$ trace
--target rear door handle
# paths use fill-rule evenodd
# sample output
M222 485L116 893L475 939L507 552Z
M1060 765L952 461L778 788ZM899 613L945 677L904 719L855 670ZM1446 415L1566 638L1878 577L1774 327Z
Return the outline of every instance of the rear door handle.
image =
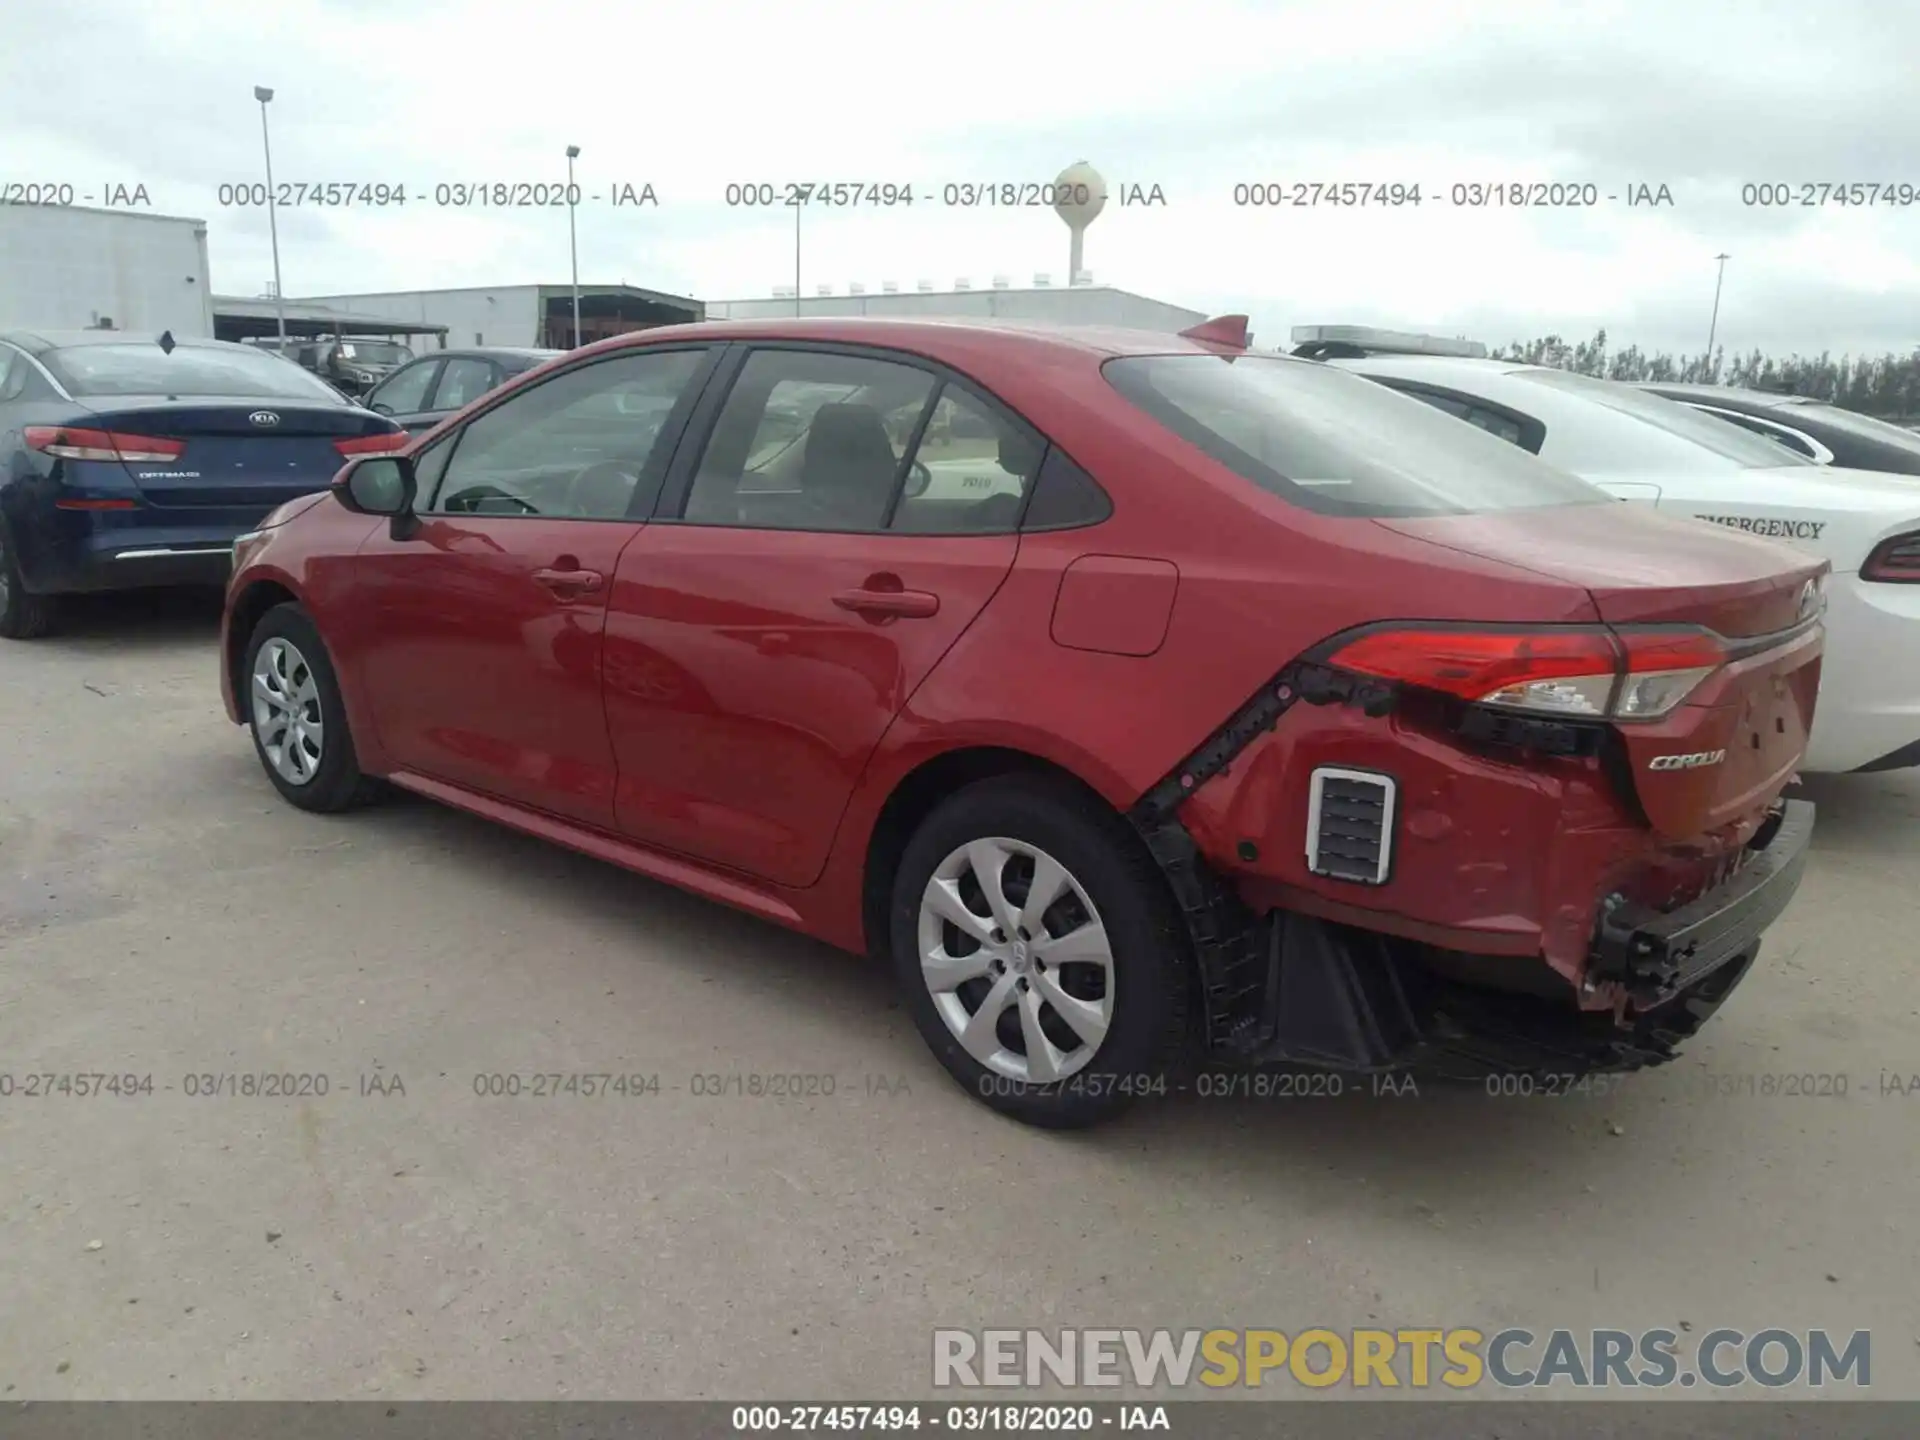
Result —
M598 592L604 584L604 576L599 572L581 569L542 568L533 572L532 579L538 584L561 596Z
M833 603L840 608L860 614L871 619L890 617L913 618L930 618L939 611L939 597L933 593L905 590L881 590L860 588L840 592L833 596Z

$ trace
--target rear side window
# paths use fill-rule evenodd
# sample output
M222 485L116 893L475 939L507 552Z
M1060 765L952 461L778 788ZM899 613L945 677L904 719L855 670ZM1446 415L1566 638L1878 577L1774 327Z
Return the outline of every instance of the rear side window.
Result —
M81 345L49 351L41 356L42 363L75 397L145 395L279 399L343 403L339 394L328 385L273 354L252 347L178 344L169 354L154 342Z
M1177 355L1121 358L1107 362L1103 372L1116 390L1170 430L1254 484L1294 504L1324 514L1383 518L1476 513L1577 504L1612 503L1608 495L1487 432L1369 380L1310 361L1264 356Z

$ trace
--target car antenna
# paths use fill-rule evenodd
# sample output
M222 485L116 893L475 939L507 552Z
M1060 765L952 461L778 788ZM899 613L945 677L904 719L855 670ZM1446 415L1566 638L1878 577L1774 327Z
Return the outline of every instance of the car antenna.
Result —
M1214 317L1180 332L1181 337L1200 343L1244 350L1251 344L1248 330L1249 316L1244 314L1233 314Z
M170 355L177 345L170 330L162 332L158 339L158 343L163 352Z

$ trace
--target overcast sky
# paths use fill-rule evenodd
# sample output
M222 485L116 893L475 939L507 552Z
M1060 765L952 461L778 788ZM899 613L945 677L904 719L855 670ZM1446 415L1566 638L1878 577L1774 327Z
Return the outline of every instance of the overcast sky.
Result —
M1087 234L1086 265L1099 281L1210 312L1248 311L1261 344L1302 323L1377 323L1466 334L1497 344L1547 333L1696 351L1706 340L1718 252L1729 252L1718 337L1730 350L1908 352L1920 339L1920 107L1913 102L1920 8L1906 0L1662 0L1284 3L815 0L808 4L483 0L398 4L353 0L12 0L0 49L0 181L145 186L155 210L207 219L216 292L258 295L273 276L265 213L221 204L220 186L263 178L257 83L269 85L275 179L404 186L405 207L282 210L279 251L289 296L568 280L567 210L436 207L441 183L564 183L568 143L581 146L579 266L584 283L624 282L711 300L760 297L793 280L793 211L728 207L729 182L875 182L912 186L914 206L803 214L803 286L920 282L1066 279L1067 230L1047 208L968 209L940 204L947 182L1045 182L1080 158L1097 166L1114 197ZM1420 184L1420 206L1256 209L1234 205L1235 185L1255 180ZM1477 209L1450 204L1453 184L1533 180L1598 188L1593 209ZM1909 206L1744 205L1744 185L1907 185ZM613 187L652 185L658 207L612 207ZM1120 207L1119 189L1137 185L1166 204ZM1629 206L1640 185L1672 194L1671 205Z

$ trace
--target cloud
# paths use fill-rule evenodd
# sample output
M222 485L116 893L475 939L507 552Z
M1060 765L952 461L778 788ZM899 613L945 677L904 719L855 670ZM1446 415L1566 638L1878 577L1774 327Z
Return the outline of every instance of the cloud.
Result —
M793 212L728 204L729 184L858 181L912 185L913 207L810 210L800 218L805 286L1066 274L1065 229L1044 206L942 205L947 183L1043 182L1082 156L1114 182L1161 188L1164 207L1109 207L1088 233L1088 263L1100 280L1207 311L1248 310L1265 336L1298 322L1371 321L1522 334L1607 328L1618 342L1663 347L1703 344L1718 253L1730 253L1721 337L1780 349L1908 349L1920 278L1907 258L1920 217L1920 172L1901 169L1920 148L1903 59L1920 49L1920 8L1894 3L1506 3L1182 4L1124 0L1098 8L979 0L963 9L838 0L629 10L576 0L410 5L308 0L263 7L234 0L78 0L12 13L0 71L0 177L146 183L158 210L207 218L217 290L257 294L273 273L265 213L226 201L262 173L257 83L271 84L275 179L292 184L403 185L404 208L300 206L280 211L281 266L290 295L566 280L569 258L565 208L436 204L436 186L499 181L559 185L571 142L588 193L654 186L657 209L585 202L576 215L581 275L722 300L764 294L793 277ZM1262 181L1419 183L1419 207L1253 207L1234 204L1235 185ZM1593 188L1602 197L1667 186L1670 206L1456 206L1452 186L1523 180ZM1750 186L1781 182L1908 184L1907 205L1757 205ZM59 64L79 37L88 37L85 65Z

